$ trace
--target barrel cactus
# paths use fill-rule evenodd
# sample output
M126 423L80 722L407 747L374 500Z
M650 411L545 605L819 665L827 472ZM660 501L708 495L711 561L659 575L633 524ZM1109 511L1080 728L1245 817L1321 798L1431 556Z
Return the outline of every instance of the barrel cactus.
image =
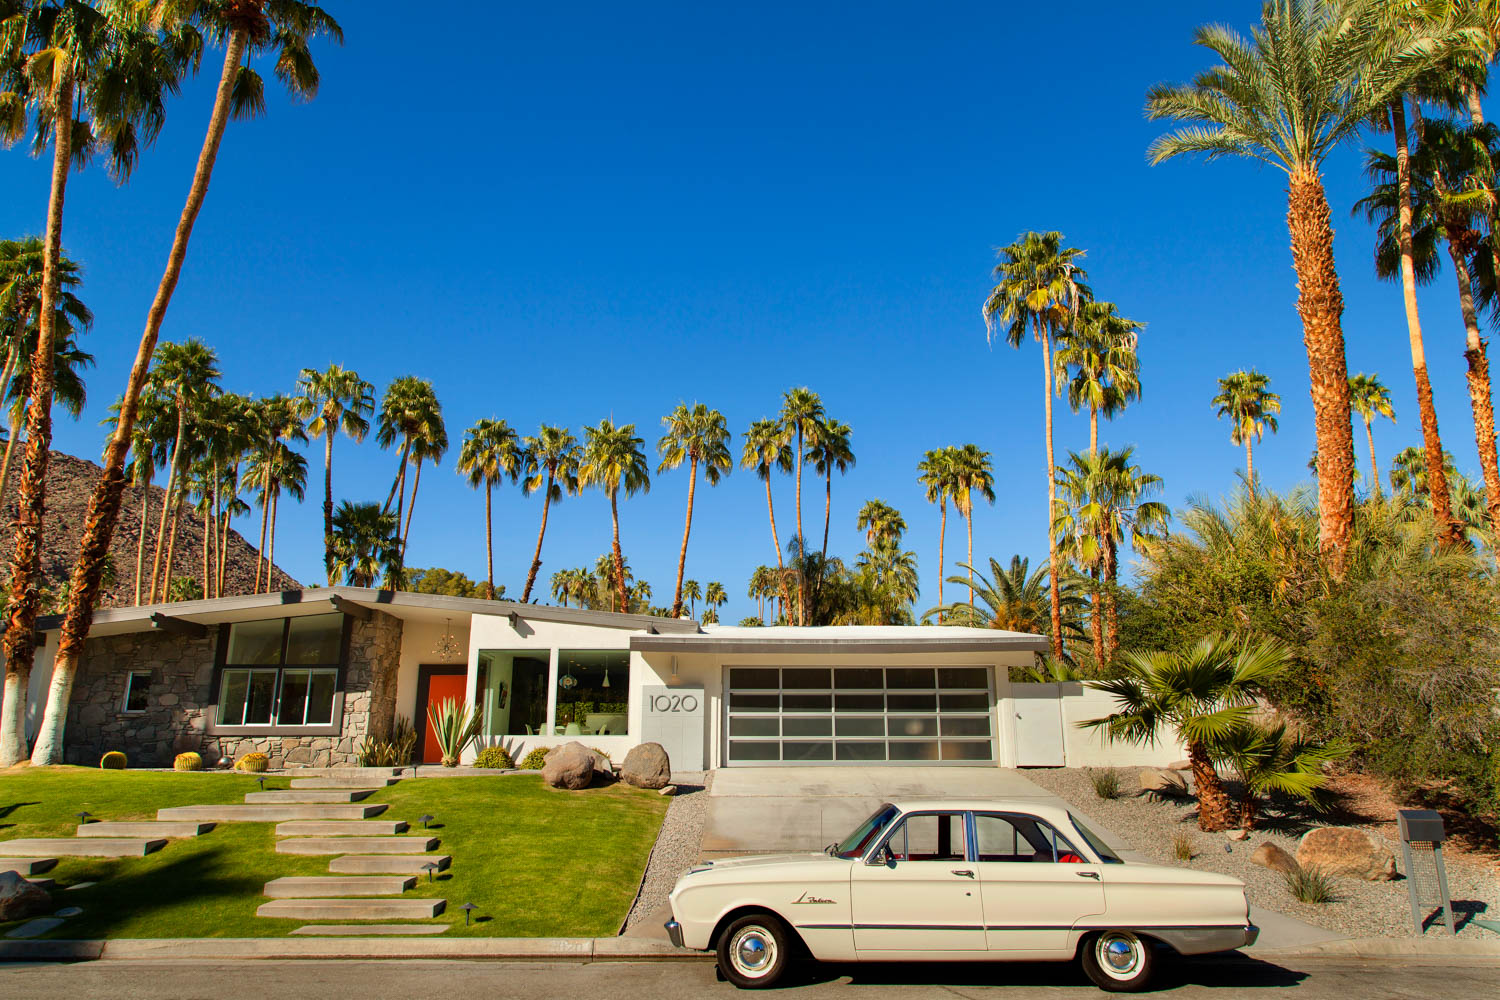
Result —
M248 772L264 772L268 769L269 758L265 753L253 752L240 757L235 766L236 770Z
M128 764L127 758L124 753L117 751L111 751L104 754L101 759L99 765L100 769L113 769L122 770L127 768Z
M202 757L197 752L185 752L174 756L173 769L177 771L197 771L202 769L203 765Z

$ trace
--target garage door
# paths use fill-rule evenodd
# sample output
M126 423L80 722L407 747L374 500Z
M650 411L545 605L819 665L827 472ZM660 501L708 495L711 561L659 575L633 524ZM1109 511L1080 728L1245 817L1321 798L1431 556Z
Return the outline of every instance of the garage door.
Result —
M984 667L728 667L726 707L726 763L746 765L832 763L869 764L959 763L982 764L996 761L990 668Z

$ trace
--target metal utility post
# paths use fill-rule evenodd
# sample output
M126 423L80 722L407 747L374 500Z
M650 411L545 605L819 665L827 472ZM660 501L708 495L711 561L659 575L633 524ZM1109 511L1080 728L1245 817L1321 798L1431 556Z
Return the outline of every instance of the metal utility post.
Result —
M1398 810L1398 822L1414 929L1417 934L1424 933L1424 908L1434 905L1441 911L1450 934L1456 934L1451 900L1442 851L1445 834L1442 816L1434 810Z

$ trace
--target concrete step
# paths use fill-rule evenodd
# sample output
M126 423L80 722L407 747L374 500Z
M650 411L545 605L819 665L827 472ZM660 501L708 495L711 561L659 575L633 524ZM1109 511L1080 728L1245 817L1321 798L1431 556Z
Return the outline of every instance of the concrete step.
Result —
M275 835L279 837L380 836L404 833L410 828L405 821L361 820L357 821L292 821L279 824L275 829Z
M400 779L395 777L377 777L360 774L347 777L330 776L326 777L301 777L291 779L290 784L291 789L336 789L384 787L398 783Z
M0 842L0 848L10 855L48 858L65 857L113 857L144 856L162 848L167 843L167 839L123 838L35 838L11 840Z
M399 924L353 925L318 924L305 926L292 930L290 934L296 936L403 936L439 934L449 929L447 924Z
M345 788L341 790L325 789L300 789L252 792L245 795L245 803L250 804L327 803L346 803L357 802L366 798L376 790L372 788Z
M213 829L214 824L191 821L103 821L78 825L76 836L88 838L101 837L164 837L173 838L196 837Z
M260 905L256 916L308 920L357 920L428 919L438 916L445 909L445 900L439 899L279 899Z
M379 815L388 809L388 803L351 803L344 804L237 804L181 806L158 809L157 819L163 821L187 820L205 822L279 822L295 820L361 820Z
M414 855L347 855L335 858L329 863L329 871L333 873L358 874L374 874L378 873L427 875L428 871L424 866L428 864L437 864L437 871L446 870L451 864L451 855L418 854Z
M378 876L282 877L266 883L263 895L272 898L315 898L399 895L416 885L417 879L413 875Z
M299 778L331 778L357 783L364 779L371 779L370 784L376 784L381 780L411 773L412 767L370 767L332 766L330 767L292 767L279 773L283 776Z
M298 838L279 840L275 846L276 852L290 854L342 854L353 851L374 854L414 854L435 849L440 843L440 838L427 836L390 836L386 837L364 837Z
M33 885L48 891L52 891L56 886L55 880L50 878L27 878L26 881Z
M0 857L0 872L11 871L23 876L29 876L48 871L57 865L57 858L22 858Z

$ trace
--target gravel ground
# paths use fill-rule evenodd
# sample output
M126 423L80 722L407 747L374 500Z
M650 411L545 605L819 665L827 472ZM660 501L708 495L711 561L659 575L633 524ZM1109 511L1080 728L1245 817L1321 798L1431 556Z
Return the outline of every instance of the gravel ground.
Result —
M1412 936L1407 884L1402 876L1391 882L1371 882L1350 878L1337 878L1336 901L1325 904L1303 904L1290 897L1279 874L1250 861L1252 850L1268 840L1294 856L1299 838L1310 827L1299 817L1265 816L1248 841L1232 842L1223 834L1204 833L1196 827L1196 806L1191 802L1163 801L1137 793L1139 768L1121 768L1121 799L1101 800L1094 792L1086 769L1027 769L1024 776L1090 815L1126 841L1131 848L1159 863L1219 872L1244 880L1252 904L1352 937ZM1469 915L1500 919L1500 881L1481 866L1445 857L1456 922L1466 923ZM1179 831L1191 835L1196 853L1190 862L1178 861L1173 854L1173 838ZM1493 933L1469 924L1458 929L1461 937L1494 940ZM1369 829L1391 849L1399 868L1403 863L1399 845ZM1447 934L1440 920L1429 933Z
M653 848L639 892L625 923L622 933L645 920L668 901L669 894L677 879L698 861L712 778L712 772L689 772L673 774L673 782L678 787Z

